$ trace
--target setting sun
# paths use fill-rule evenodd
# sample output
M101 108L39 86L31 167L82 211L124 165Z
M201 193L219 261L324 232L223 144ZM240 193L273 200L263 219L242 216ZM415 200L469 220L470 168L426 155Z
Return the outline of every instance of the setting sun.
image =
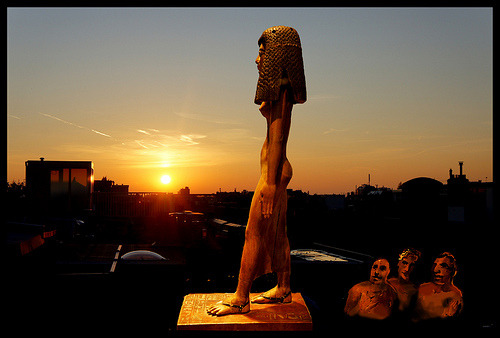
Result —
M171 181L171 177L168 175L163 175L161 178L161 182L164 184L169 184Z

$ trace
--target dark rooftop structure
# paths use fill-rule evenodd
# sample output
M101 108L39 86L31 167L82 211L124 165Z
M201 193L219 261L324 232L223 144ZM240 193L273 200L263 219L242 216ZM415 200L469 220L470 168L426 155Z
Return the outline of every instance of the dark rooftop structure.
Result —
M214 194L191 194L188 186L175 194L128 191L129 185L118 185L106 178L94 181L92 161L46 161L42 160L26 161L26 197L9 198L23 207L8 208L9 221L5 229L7 264L7 306L10 317L9 325L37 334L50 326L65 334L111 333L117 335L139 332L146 336L159 333L183 337L188 336L175 329L183 298L187 294L233 292L236 287L249 207L254 192L218 192ZM335 332L357 332L366 328L423 329L436 328L455 329L496 327L497 319L490 296L491 290L483 287L484 274L491 271L490 262L495 246L493 219L493 182L468 181L460 163L460 174L454 175L451 169L447 184L425 177L417 177L400 184L397 190L364 184L348 195L313 195L297 190L288 190L287 230L291 249L291 284L293 291L301 293L313 319L314 336L330 336ZM454 282L464 290L466 309L461 320L415 325L398 319L380 323L351 320L342 313L348 291L354 284L367 279L374 257L387 257L392 266L391 273L396 274L397 254L408 245L417 248L424 253L415 274L417 283L427 282L435 255L446 250L453 252L459 262L459 272ZM276 274L260 276L254 283L252 292L262 292L276 285ZM471 243L480 243L480 248L472 247Z
M62 215L71 216L80 214L85 210L91 208L91 199L93 187L93 165L91 161L45 161L43 157L38 161L29 160L25 162L26 172L26 182L27 196L31 211L34 216L41 216Z

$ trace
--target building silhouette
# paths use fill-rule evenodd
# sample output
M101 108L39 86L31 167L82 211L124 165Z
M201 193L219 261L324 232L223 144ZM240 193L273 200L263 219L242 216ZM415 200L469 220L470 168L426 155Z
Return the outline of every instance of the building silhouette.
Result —
M92 206L91 202L93 186L93 165L91 161L45 161L43 157L38 161L29 160L25 162L26 174L26 191L29 209L32 217L63 216L74 216L83 214L85 210L89 210Z
M459 161L459 174L454 176L452 168L449 171L449 177L446 185L448 201L448 221L463 223L469 221L484 221L493 222L493 183L479 181L473 182L469 181L463 171L463 161Z
M101 192L105 192L121 194L128 194L129 192L129 185L124 185L122 184L118 185L113 181L106 178L108 177L103 177L102 180L95 180L94 183L94 187L93 192L96 193Z
M43 311L36 316L38 327L57 318L59 326L67 323L71 327L92 327L101 330L103 323L111 323L110 332L116 333L119 322L125 334L127 323L136 323L140 326L174 330L183 296L188 293L226 292L233 291L236 284L247 219L253 192L218 192L210 194L192 194L187 186L175 194L147 192L129 192L129 187L106 178L94 181L92 161L46 161L26 161L26 197L30 206L11 210L29 210L25 217L7 223L7 276L12 277L12 295L20 313L29 302L39 302L32 296L34 287L50 296L50 304L58 312ZM316 327L331 332L351 323L344 321L342 310L347 291L356 282L364 278L374 257L394 257L400 248L412 246L423 250L423 266L430 266L434 254L450 246L466 267L456 280L459 285L467 285L468 319L474 325L488 316L489 297L482 297L484 288L470 286L483 271L476 263L486 257L483 253L494 240L491 234L493 215L493 182L469 181L464 173L462 161L458 175L450 169L449 178L445 183L425 176L407 180L394 189L363 184L347 195L316 195L297 190L288 190L287 230L291 249L321 249L329 254L343 256L347 262L307 261L297 256L291 256L293 288L308 297ZM125 260L137 250L147 250L167 258L157 261ZM276 284L270 276L254 283L265 291ZM469 248L472 241L482 243L483 252ZM81 221L81 230L67 230L75 220ZM151 310L159 304L163 307L161 312ZM117 309L142 309L136 312ZM24 193L20 190L17 194L21 200Z

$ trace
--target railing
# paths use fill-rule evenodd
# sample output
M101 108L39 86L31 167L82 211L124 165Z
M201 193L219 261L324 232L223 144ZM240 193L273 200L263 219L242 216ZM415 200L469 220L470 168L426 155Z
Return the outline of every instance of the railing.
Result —
M126 194L120 193L98 192L94 192L93 197L94 210L97 216L135 217L164 216L171 212L175 211L175 199L173 194L144 192L134 192Z

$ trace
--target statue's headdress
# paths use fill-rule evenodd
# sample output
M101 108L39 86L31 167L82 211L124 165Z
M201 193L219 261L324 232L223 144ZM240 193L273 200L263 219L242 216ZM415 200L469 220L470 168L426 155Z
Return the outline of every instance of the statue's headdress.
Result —
M306 93L306 88L301 44L299 36L297 32L294 28L283 26L275 26L264 31L258 41L258 45L264 44L265 48L265 54L260 69L255 98L254 103L259 104L265 101L275 101L279 99L280 87L282 78L288 78L293 92L293 99L294 103L303 103L307 100Z

